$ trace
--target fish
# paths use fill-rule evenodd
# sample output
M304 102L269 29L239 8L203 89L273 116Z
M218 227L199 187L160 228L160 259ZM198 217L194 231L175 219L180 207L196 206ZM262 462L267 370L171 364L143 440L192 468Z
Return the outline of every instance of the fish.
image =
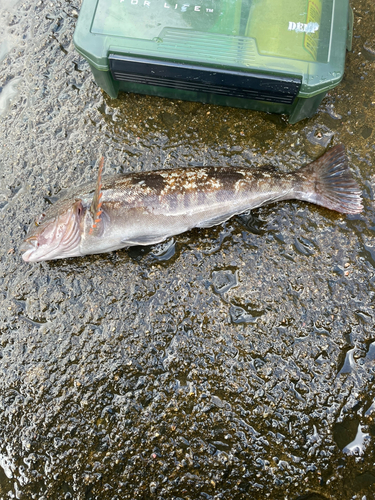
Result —
M97 180L73 189L54 204L31 225L21 248L23 260L30 263L110 252L123 248L139 245L153 245L194 228L206 228L221 224L233 216L276 201L295 199L316 204L341 213L352 214L360 213L363 208L360 188L352 176L344 146L339 143L318 159L290 173L281 172L269 166L259 168L227 166L223 167L211 166L176 168L123 174L106 177L102 175L104 160L101 158Z

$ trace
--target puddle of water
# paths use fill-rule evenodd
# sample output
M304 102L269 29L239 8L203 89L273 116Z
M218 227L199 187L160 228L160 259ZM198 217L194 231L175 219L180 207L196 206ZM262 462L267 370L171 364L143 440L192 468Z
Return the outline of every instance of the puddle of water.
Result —
M21 0L2 0L0 8L0 12L9 11L15 7Z
M0 44L0 62L3 60L13 47L9 40L3 40Z
M10 32L9 27L6 22L2 21L2 17L1 14L6 13L11 13L15 8L18 3L20 3L20 0L2 0L0 7L0 39L2 40L0 43L0 63L6 56L17 44L18 38Z
M344 447L343 452L349 455L363 455L364 451L365 451L366 441L368 441L370 437L369 433L364 433L360 424L358 427L357 433L354 440L346 446Z
M236 306L232 305L229 312L230 312L231 321L236 324L245 323L255 323L259 317L263 315L266 312L263 310L256 310L252 309L246 310L240 306Z
M366 361L373 362L375 361L375 342L372 342L369 346L368 350L366 354Z
M10 479L13 477L13 472L15 469L15 465L12 459L2 454L0 454L0 466L3 470L6 476Z
M158 261L166 261L170 259L175 255L176 251L175 242L174 238L171 238L171 239L154 246L151 251L151 255Z
M346 354L344 363L340 371L339 370L339 374L346 374L350 373L356 369L356 363L354 359L354 352L355 348L349 350Z
M223 294L227 292L234 287L238 287L238 271L233 272L230 270L223 270L221 271L214 271L212 274L212 282L215 292L219 294Z
M371 415L374 411L375 413L375 401L373 401L373 402L366 412L365 411L365 416L367 417Z
M224 226L177 236L175 254L166 261L165 248L134 248L112 254L27 267L11 252L0 255L1 402L5 418L0 418L0 498L74 498L139 497L148 492L162 498L208 497L301 498L318 487L318 470L325 481L329 470L338 473L336 480L322 486L324 496L346 500L357 492L345 480L372 467L374 459L359 419L374 416L373 392L366 396L367 406L357 407L373 383L374 341L372 334L375 255L372 195L368 194L365 212L355 219L293 201L257 209L245 222L246 230L234 219ZM108 173L182 167L188 165L275 165L288 172L317 157L330 143L345 142L356 180L373 188L373 159L362 160L373 153L373 67L362 67L362 58L348 54L348 70L341 86L328 97L344 120L334 120L323 104L320 112L310 120L290 127L281 118L239 110L123 94L116 100L107 99L96 87L87 66L71 45L77 14L71 2L25 2L16 7L19 15L0 14L0 41L5 60L0 64L6 119L0 119L2 190L0 194L3 248L18 247L26 225L65 186L95 178L95 161L100 151L108 158ZM369 13L358 27L368 24L367 41L372 41L375 12ZM365 452L356 470L355 460L341 460L349 453ZM363 48L364 32L358 30L357 52ZM1 8L14 8L17 2L0 0ZM14 30L14 38L1 36L1 22L4 30ZM22 468L25 464L30 483L24 485ZM19 89L29 102L20 106ZM6 389L16 387L19 393L8 396ZM11 89L16 93L9 102L4 98ZM344 425L335 425L339 412ZM198 477L213 479L202 485Z
M15 78L7 83L0 94L0 117L5 115L8 111L12 102L18 94L18 86L22 79L20 78Z

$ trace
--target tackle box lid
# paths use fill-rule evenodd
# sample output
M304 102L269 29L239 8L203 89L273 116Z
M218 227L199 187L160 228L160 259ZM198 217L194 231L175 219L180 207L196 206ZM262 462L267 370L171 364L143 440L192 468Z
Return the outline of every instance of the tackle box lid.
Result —
M130 64L144 61L179 67L184 77L184 67L188 70L189 66L224 70L228 75L252 74L265 76L262 85L267 85L267 76L270 77L270 85L279 78L282 85L298 84L298 96L307 98L325 92L338 84L343 77L346 47L350 49L352 29L352 13L348 0L115 0L84 0L82 6L74 35L75 48L99 71L111 71L111 63L119 59L127 60Z

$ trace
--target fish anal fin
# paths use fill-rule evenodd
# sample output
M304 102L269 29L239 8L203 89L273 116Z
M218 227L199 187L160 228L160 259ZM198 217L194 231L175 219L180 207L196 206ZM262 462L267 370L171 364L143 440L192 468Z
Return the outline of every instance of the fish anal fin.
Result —
M158 244L162 242L167 239L171 235L163 235L150 234L146 235L142 235L136 236L132 238L128 238L121 241L121 243L125 245L126 246L146 246L151 245Z
M226 221L234 215L236 215L232 210L231 212L224 214L220 214L219 216L215 216L211 218L202 221L198 223L195 227L200 228L208 228L213 226L218 225Z
M92 226L90 229L90 234L91 234L98 230L102 222L102 201L101 199L103 194L101 189L102 187L102 174L104 163L104 157L102 157L100 161L96 187L92 202L90 207L90 211L92 219Z

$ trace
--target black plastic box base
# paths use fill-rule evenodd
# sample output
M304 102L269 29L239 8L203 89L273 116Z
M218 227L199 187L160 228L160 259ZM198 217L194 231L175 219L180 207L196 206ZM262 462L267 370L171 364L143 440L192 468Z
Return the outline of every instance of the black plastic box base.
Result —
M112 98L117 98L119 91L183 100L232 107L240 108L279 114L288 114L289 124L294 124L306 118L309 118L315 114L318 107L325 96L327 92L324 92L309 98L294 97L293 102L289 104L284 102L275 102L242 98L233 96L222 95L200 91L186 90L146 84L115 80L110 71L99 71L94 66L90 65L94 77L97 84Z

